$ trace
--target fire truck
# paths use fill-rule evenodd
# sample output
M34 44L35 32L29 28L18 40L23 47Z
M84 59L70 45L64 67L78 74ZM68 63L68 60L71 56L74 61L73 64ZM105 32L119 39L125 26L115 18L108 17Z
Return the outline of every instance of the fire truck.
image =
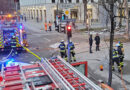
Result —
M8 14L10 15L4 15L0 16L0 51L7 51L11 49L11 40L14 35L16 38L17 43L16 47L17 45L17 50L22 50L22 46L20 45L28 46L27 39L27 37L23 24L19 22L18 17L19 16L13 15L15 16Z

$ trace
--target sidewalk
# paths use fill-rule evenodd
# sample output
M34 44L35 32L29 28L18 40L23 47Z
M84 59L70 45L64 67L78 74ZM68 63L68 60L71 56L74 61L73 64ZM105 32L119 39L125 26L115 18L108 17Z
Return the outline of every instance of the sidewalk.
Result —
M104 80L102 81L106 82L108 81L108 77L109 73L108 75L109 71L108 73L109 69L108 71L109 67L109 49L103 41L100 46L103 46L99 49L101 50L97 52L95 50L95 44L93 47L93 53L91 54L90 55L89 50L88 43L80 43L80 44L75 46L76 48L76 57L78 61L88 61L88 67L91 68L87 70L91 70L90 69L93 71L87 71L89 72L93 72L93 74L94 74L98 77L97 80ZM130 65L130 54L129 56L130 52L130 43L126 43L124 44L125 52L124 65L123 74L123 78L125 81L125 85L126 83L127 90L130 90L130 70L127 68L130 68L129 63ZM114 90L124 90L123 86L122 85L121 79L117 76L118 74L121 78L121 74L119 74L117 70L116 70L113 75L112 84L112 88L113 86ZM99 66L102 65L103 65L104 69L103 71L100 71Z

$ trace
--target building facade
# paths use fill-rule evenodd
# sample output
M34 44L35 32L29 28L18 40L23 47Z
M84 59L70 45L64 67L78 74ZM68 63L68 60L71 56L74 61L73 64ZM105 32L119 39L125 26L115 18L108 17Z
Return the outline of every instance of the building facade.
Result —
M3 14L9 14L9 13L13 14L16 10L16 6L14 0L0 0L0 12L1 16ZM19 0L17 0L18 4L18 11L20 8Z
M22 15L27 17L29 19L38 19L40 21L46 22L45 21L49 22L49 21L53 22L55 20L57 11L57 6L58 8L58 12L65 12L67 10L69 11L68 18L71 19L76 19L77 22L83 22L84 18L84 5L82 1L83 0L20 0L21 7L21 11L20 9ZM88 15L92 22L98 21L98 12L97 7L99 6L95 5L94 5L90 3L90 4L86 5L88 6L88 14L90 15Z

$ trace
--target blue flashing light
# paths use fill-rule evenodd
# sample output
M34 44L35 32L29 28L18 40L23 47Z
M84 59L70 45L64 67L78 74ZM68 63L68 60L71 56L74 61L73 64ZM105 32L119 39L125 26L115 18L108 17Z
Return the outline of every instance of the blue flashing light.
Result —
M18 27L21 29L24 27L21 25Z
M15 61L13 58L10 58L6 63L6 65L9 65Z

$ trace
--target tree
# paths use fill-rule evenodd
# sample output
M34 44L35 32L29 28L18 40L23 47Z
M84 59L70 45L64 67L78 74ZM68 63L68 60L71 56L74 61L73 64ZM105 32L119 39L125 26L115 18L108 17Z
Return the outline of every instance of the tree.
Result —
M100 0L99 2L104 8L108 13L111 21L111 25L110 38L110 42L109 55L109 72L108 85L111 86L112 82L112 62L113 48L113 44L114 36L115 22L115 16L116 16L114 12L114 6L117 1L118 0Z
M109 14L111 22L111 26L110 37L110 42L109 57L109 72L108 85L111 86L112 80L112 57L113 51L112 53L113 49L113 44L114 34L114 30L116 25L115 24L115 18L118 17L120 18L119 26L121 27L122 25L122 18L126 18L124 17L122 11L123 13L123 7L124 9L123 4L125 4L126 8L126 12L127 26L126 24L127 29L126 30L127 36L129 39L129 21L128 17L129 19L128 10L128 1L126 0L99 0L100 3ZM119 16L114 13L114 8L119 9L120 14L119 15ZM118 6L115 5L118 4Z

